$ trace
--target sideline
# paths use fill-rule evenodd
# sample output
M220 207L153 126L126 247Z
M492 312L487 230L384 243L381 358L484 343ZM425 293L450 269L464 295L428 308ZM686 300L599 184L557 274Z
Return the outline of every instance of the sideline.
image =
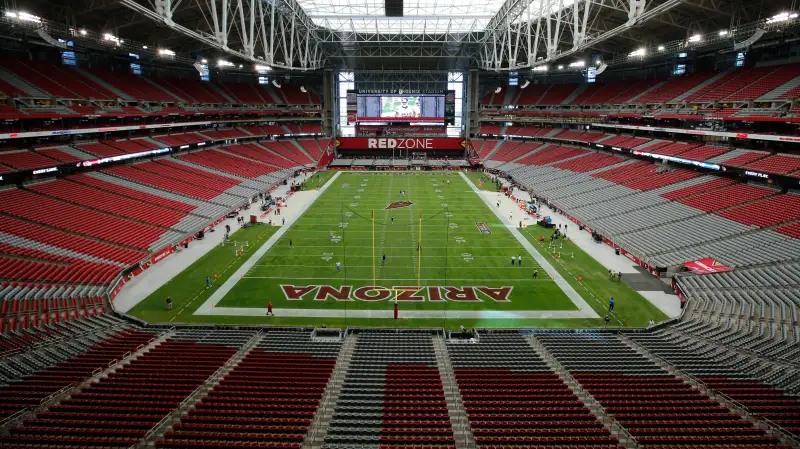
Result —
M293 220L287 225L282 227L276 232L233 273L220 287L215 290L212 294L193 314L196 315L206 315L213 314L214 306L222 300L238 282L263 256L303 215L323 194L338 178L342 172L338 171L319 191L310 193L316 193L315 197L311 200L302 205Z
M477 188L467 176L462 172L458 172L467 184L468 184L475 194L481 198L487 206L497 217L501 222L506 223L506 227L511 234L515 237L522 246L534 259L554 281L566 295L579 309L583 313L582 317L589 318L601 318L578 292L572 287L550 263L520 232L505 216L501 215L500 211L493 208L489 197Z

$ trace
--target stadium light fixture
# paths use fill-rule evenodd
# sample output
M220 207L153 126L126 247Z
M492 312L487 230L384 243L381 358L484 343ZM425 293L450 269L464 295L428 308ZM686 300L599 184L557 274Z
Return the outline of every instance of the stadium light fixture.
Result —
M273 69L269 66L257 64L254 67L255 71L261 73L267 72L272 70Z
M119 38L110 33L104 33L103 36L103 40L106 41L111 42L119 46L122 42Z
M6 11L4 16L27 22L41 23L41 18L37 16L21 11L17 12L11 11Z
M81 29L80 31L79 29L79 33L84 36L88 33L87 32L85 29Z
M660 45L657 47L658 51L663 51L665 50L665 46L661 45Z
M570 63L569 66L571 68L580 68L585 67L585 61L581 60Z
M532 69L535 72L544 72L548 71L548 66L546 65L539 65L541 66L537 66Z
M797 18L797 14L795 13L791 14L787 12L783 12L783 13L778 14L767 19L766 22L767 24L786 21L790 19Z
M244 65L240 64L239 63L238 68L242 69L240 68L243 68L243 66Z
M690 37L689 36L688 42L698 42L702 39L701 35L697 34L694 35Z
M220 59L217 63L217 67L231 67L235 65L231 62Z
M159 49L158 51L158 55L161 56L175 56L175 52L171 50L167 49Z
M208 62L208 60L204 58L202 60L201 58L201 63L203 64L207 64Z
M141 48L145 49L148 49L148 46L145 45Z
M641 48L629 53L628 57L642 57L646 56L646 50L645 48Z
M558 68L558 70L563 70L564 66L563 65L559 65Z
M725 36L729 34L728 30L720 30L718 34L720 35L718 36Z

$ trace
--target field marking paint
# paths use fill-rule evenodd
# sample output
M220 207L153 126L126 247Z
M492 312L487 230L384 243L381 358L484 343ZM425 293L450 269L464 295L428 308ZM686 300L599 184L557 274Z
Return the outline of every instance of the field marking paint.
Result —
M194 313L195 315L204 314L203 312L209 310L213 310L214 306L221 301L224 296L228 294L240 279L251 270L251 269L283 235L287 233L295 223L299 221L302 216L323 194L338 178L342 172L337 172L328 181L325 185L316 192L317 194L313 199L301 207L296 219L290 221L289 225L280 227L264 244L247 259L231 277L226 280Z
M503 223L507 223L506 228L518 241L529 254L536 261L561 289L572 302L580 309L591 312L590 318L601 318L586 301L560 274L550 262L535 248L531 244L516 228L514 224L493 207L487 196L481 192L463 172L458 172L462 178L470 187L473 191L486 205L491 212Z
M592 309L586 310L522 310L510 311L488 310L405 310L401 308L399 314L401 319L447 318L452 319L572 319L591 318ZM358 318L367 319L372 318L389 319L393 318L393 310L335 309L296 309L276 308L272 310L276 316L285 317L324 318ZM266 316L267 308L216 307L196 314L205 315L234 316Z
M601 309L605 307L603 301L598 298L588 289L584 283L578 281L577 277L568 269L561 259L557 259L556 262L560 264L565 271L577 282L579 282L583 289L599 304ZM619 324L627 327L629 325L624 321L619 318L612 312L608 312ZM528 236L534 237L534 241L537 241L534 235L527 229ZM540 246L546 249L543 243L539 242Z
M501 279L482 279L473 277L467 278L455 278L450 277L446 278L424 278L418 279L422 281L487 281L502 282L511 281L534 282L540 282L545 281L552 282L552 279L547 278L537 279L527 278L511 279L507 278ZM244 276L243 279L276 279L289 281L300 280L344 280L344 276L334 277L302 277L280 276ZM414 278L389 278L381 279L381 281L391 281L418 280L415 276ZM348 277L346 281L372 281L372 277L366 278L352 278Z

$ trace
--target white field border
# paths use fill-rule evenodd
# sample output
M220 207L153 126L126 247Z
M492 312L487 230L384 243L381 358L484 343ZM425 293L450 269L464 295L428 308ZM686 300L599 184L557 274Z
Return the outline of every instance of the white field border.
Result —
M599 318L599 316L540 253L497 211L493 209L487 199L462 172L458 172L475 194L485 202L490 210L503 222L511 233L576 306L579 310L511 310L505 311L477 310L401 310L401 318L434 319L442 318L479 319L568 319ZM243 263L241 267L210 296L193 314L207 316L266 316L267 308L239 307L215 307L269 250L302 216L324 193L338 178L343 171L339 171L318 192L316 197L303 206L295 219L272 235L268 240ZM387 309L347 309L274 308L273 313L278 316L291 317L326 318L393 318L393 310L387 305ZM352 173L369 173L360 171Z

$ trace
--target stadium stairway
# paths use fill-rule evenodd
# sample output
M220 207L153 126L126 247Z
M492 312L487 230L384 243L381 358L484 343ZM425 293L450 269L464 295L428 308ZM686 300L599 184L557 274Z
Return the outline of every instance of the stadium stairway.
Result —
M97 346L102 351L103 344L108 344L111 350L123 350L128 349L121 358L105 361L87 377L42 399L40 403L6 421L1 431L7 431L24 427L24 423L34 418L39 418L42 413L52 412L53 407L60 405L63 400L67 400L91 386L95 383L128 364L165 342L174 335L175 331L173 327L150 339L151 334L139 331L134 327L113 336ZM59 373L48 373L48 369L29 375L33 382L40 384L46 384L48 380ZM83 364L95 362L98 358L91 358L93 346L86 352L66 361L75 360L75 364ZM4 443L25 444L20 442L8 441L10 437L0 436L0 447L5 447ZM76 368L70 364L66 362L61 369L71 372ZM101 352L101 357L109 352Z
M321 402L318 410L311 424L310 431L303 444L303 449L313 448L315 449L321 447L327 435L336 405L344 384L358 340L358 334L351 333L346 335L344 343L337 358L335 367L333 372L326 387L326 392Z
M636 441L624 427L616 421L612 415L608 414L596 399L587 391L582 386L556 358L551 355L548 351L534 335L529 335L526 339L528 343L539 356L561 379L568 387L584 404L586 408L590 410L610 433L619 440L622 446L631 449L637 447Z
M433 338L434 349L445 393L445 397L455 439L457 449L475 448L477 445L469 423L469 419L464 411L464 402L457 384L450 357L444 337L439 334Z
M614 334L599 333L537 333L536 337L585 389L636 438L640 447L720 447L762 448L781 444L781 439L768 429L759 428L685 381L680 373L671 374L647 354L641 353Z
M224 365L220 368L211 376L188 397L181 402L179 407L175 409L166 417L150 430L139 446L153 447L157 441L162 439L165 433L173 429L174 425L180 423L181 417L188 415L190 410L199 402L207 396L210 390L217 386L220 380L237 366L251 350L255 346L260 342L264 335L263 331L258 331L253 334Z
M754 428L762 429L766 435L775 437L783 444L789 446L793 445L793 440L792 442L782 429L776 429L766 422L742 407L740 403L732 401L727 395L721 395L703 382L679 369L671 362L653 353L644 346L627 335L623 334L618 334L618 340L625 344L639 354L645 357L654 364L659 366L670 374L679 378L710 399L720 403L734 414L740 416L751 423Z

